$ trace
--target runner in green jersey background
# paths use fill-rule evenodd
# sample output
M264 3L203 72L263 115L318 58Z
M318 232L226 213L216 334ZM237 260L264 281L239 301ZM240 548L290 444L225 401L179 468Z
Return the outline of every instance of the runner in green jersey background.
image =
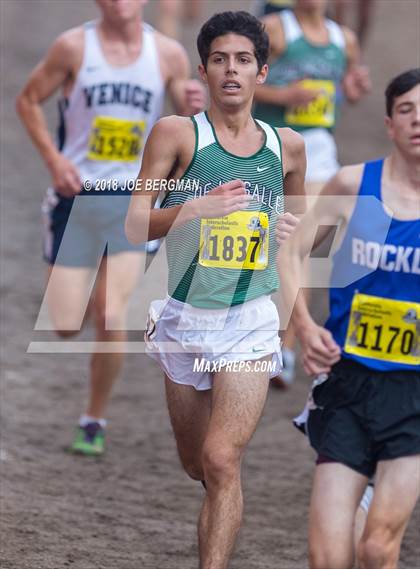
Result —
M256 104L253 115L275 126L287 126L301 133L304 138L307 158L306 191L308 195L319 193L322 187L337 171L339 167L333 132L336 124L339 104L344 94L352 103L358 100L369 90L370 84L367 70L359 65L360 53L357 39L351 30L340 26L326 17L327 0L296 0L294 9L268 15L262 19L270 38L270 67L266 83L257 87L255 96ZM284 337L283 352L284 367L281 377L281 385L289 384L294 380L295 356L294 351L295 335L290 325Z

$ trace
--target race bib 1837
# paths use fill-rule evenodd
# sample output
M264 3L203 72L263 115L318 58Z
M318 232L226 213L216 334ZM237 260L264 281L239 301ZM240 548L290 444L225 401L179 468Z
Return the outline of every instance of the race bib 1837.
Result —
M104 116L96 116L93 121L88 146L88 153L87 157L91 160L102 161L120 161L129 162L138 160L143 146L143 138L146 126L145 121L132 121Z
M413 365L420 365L420 303L402 301L355 293L353 299L344 350L350 354L392 362Z
M199 264L206 267L214 267L228 269L243 269L262 270L266 268L268 264L269 230L268 216L265 212L239 211L220 218L201 219Z

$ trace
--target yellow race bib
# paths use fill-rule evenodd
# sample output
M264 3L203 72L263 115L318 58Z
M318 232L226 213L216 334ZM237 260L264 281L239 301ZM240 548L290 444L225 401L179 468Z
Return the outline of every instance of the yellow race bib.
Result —
M333 81L323 80L313 80L305 79L298 84L303 88L309 90L315 90L320 91L319 95L308 104L304 106L294 107L286 111L285 116L286 122L291 125L309 127L322 127L329 128L333 126L335 122L335 105L336 89Z
M268 216L265 212L245 211L239 211L220 218L201 219L199 262L201 266L229 269L243 269L262 270L266 268L268 264L269 230Z
M89 148L87 157L91 160L122 161L129 162L138 160L143 146L143 138L146 127L145 121L132 121L104 116L96 116L93 121L88 146Z
M344 350L348 353L368 358L372 358L385 361L414 365L420 365L420 303L402 301L355 293L353 299Z

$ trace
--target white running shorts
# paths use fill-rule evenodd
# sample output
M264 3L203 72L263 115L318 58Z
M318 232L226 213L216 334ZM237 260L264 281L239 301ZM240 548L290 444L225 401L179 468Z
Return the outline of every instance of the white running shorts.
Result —
M229 362L246 362L260 359L272 355L269 370L270 377L275 377L281 371L282 365L279 334L279 318L276 306L268 295L225 309L207 309L197 308L169 297L164 300L156 300L151 303L145 335L146 353L158 363L169 378L176 383L193 386L197 390L212 389L213 374ZM241 371L246 364L231 364L231 371ZM229 365L223 369L229 370Z
M312 128L301 133L305 142L305 148L307 160L307 166L305 182L309 183L314 182L326 182L336 174L340 167L337 158L337 147L333 135L325 129L321 128Z

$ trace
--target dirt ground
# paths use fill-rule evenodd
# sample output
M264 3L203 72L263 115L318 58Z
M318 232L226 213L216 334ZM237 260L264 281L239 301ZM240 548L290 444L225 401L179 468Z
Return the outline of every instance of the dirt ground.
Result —
M192 569L197 567L195 523L203 494L202 486L189 480L180 468L166 412L161 375L157 367L145 355L129 354L109 411L108 452L100 461L69 456L62 450L68 443L86 391L88 356L84 354L27 354L29 342L55 339L51 333L33 330L44 292L44 266L41 259L40 203L48 181L47 173L14 114L14 97L32 68L58 33L95 15L95 5L87 0L1 0L2 57L1 61L2 189L1 237L2 267L2 376L1 523L2 569ZM309 494L314 457L305 440L289 422L305 400L309 380L300 372L294 387L286 393L271 389L262 421L248 451L244 465L245 519L231 569L304 569L306 565L306 529ZM356 108L345 108L338 135L342 163L361 161L382 155L388 148L382 124L384 87L391 76L418 64L420 5L418 0L377 0L373 28L364 58L372 69L373 93ZM420 568L420 510L418 506L405 536L401 557L401 569ZM229 0L222 2L202 2L202 18L227 7L247 8L248 2ZM189 24L183 38L196 64L193 40L199 24ZM49 120L54 124L55 108L53 103L47 105ZM320 319L325 311L325 302L318 302ZM153 20L155 5L147 7ZM92 338L89 330L81 338Z

